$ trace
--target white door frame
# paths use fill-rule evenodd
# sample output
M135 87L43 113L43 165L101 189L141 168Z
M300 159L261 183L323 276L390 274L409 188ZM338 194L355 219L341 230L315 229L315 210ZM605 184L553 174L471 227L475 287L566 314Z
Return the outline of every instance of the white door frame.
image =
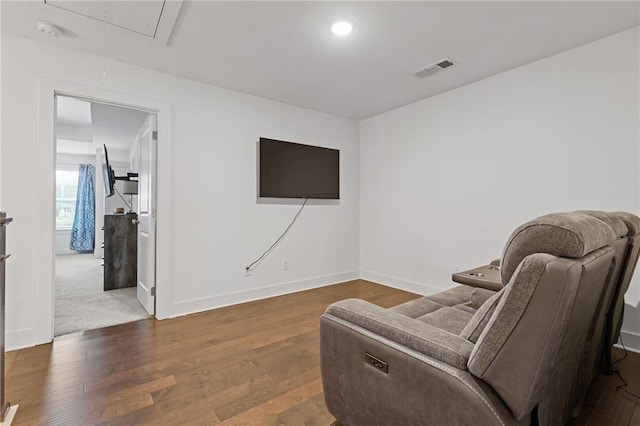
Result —
M34 296L35 302L34 316L36 345L51 342L53 338L55 267L55 146L55 95L66 95L103 103L143 110L157 115L158 142L157 146L156 227L156 318L161 319L170 317L170 282L172 274L170 246L171 200L171 181L172 111L170 103L106 89L75 84L50 78L41 78L39 82L37 165L36 190L36 210L35 214L36 226L35 245L36 249L35 268L36 287Z

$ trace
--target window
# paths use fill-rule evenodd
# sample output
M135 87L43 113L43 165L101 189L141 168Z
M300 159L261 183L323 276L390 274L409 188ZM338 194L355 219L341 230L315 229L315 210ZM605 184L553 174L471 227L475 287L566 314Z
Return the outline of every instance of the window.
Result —
M78 178L79 175L77 170L56 170L56 230L72 229L75 213L77 192Z

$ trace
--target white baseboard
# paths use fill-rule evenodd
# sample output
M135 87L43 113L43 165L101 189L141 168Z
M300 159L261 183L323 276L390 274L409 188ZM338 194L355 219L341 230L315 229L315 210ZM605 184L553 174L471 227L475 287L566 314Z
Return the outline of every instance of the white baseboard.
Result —
M12 423L14 419L17 412L19 406L17 405L11 405L6 413L4 421L0 422L0 426L10 426Z
M304 280L278 284L235 292L216 295L204 298L193 299L174 303L170 305L170 317L176 317L242 303L283 295L339 283L352 280L358 279L360 275L358 271L348 272L312 278Z
M360 271L360 278L368 281L406 291L422 295L430 295L447 289L409 281L398 278L369 271Z
M625 347L628 351L640 354L640 334L634 332L622 330L620 334ZM621 346L619 343L614 345L614 346L622 349L622 344Z
M11 331L7 331L5 335L5 351L11 351L25 348L35 346L35 329L23 329L21 330Z

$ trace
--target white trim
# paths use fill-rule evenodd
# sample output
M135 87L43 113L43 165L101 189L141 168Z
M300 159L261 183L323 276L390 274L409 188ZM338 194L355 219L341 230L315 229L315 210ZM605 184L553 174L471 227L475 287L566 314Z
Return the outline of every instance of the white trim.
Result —
M621 336L623 340L625 348L629 351L640 354L640 334L635 332L621 330ZM618 348L623 349L621 344L615 344L614 346Z
M19 407L20 406L15 404L10 406L5 414L5 416L4 421L0 422L0 426L10 426L15 418L15 416Z
M78 165L81 164L80 162L76 163L56 162L55 172L56 171L67 171L74 172L72 171L78 172ZM92 165L95 163L91 163Z
M31 344L40 344L50 342L53 338L54 291L55 239L55 165L56 161L55 142L55 93L53 89L47 89L40 80L38 107L38 131L36 151L36 190L33 194L34 198L36 230L34 243L35 249L34 269L35 277L34 299L35 305L33 323L35 327Z
M346 272L279 284L240 291L222 294L204 298L200 298L177 302L171 304L171 317L181 316L223 307L302 291L358 279L359 275L358 271Z
M20 329L22 330L8 331L6 332L5 349L7 351L11 351L35 346L34 342L35 330L33 329Z
M167 102L96 87L87 86L49 78L40 78L39 83L37 166L37 187L34 193L36 210L35 257L34 261L36 281L34 318L35 330L29 345L47 343L53 340L53 325L54 303L53 292L54 282L55 178L54 180L56 157L54 135L55 95L59 94L127 107L157 114L159 139L158 150L158 187L166 190L158 191L157 208L156 297L156 317L160 319L169 317L169 300L172 271L170 254L171 240L170 226L171 220L171 190L172 105Z
M430 285L423 284L410 281L369 271L360 271L360 278L369 281L379 284L409 292L424 295L429 295L446 290L446 288L442 288Z
M165 45L169 45L173 31L177 21L180 10L182 6L183 0L173 0L164 2L162 13L155 33L154 39Z

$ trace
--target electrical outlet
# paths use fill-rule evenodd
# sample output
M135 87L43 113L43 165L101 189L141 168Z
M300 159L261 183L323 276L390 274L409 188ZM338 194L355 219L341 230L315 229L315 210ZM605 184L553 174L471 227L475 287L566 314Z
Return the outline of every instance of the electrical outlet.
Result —
M289 267L289 261L285 259L284 261L283 259L282 265L282 269L283 271L287 271Z
M252 271L249 269L249 265L245 265L243 268L244 276L247 277L251 276Z

